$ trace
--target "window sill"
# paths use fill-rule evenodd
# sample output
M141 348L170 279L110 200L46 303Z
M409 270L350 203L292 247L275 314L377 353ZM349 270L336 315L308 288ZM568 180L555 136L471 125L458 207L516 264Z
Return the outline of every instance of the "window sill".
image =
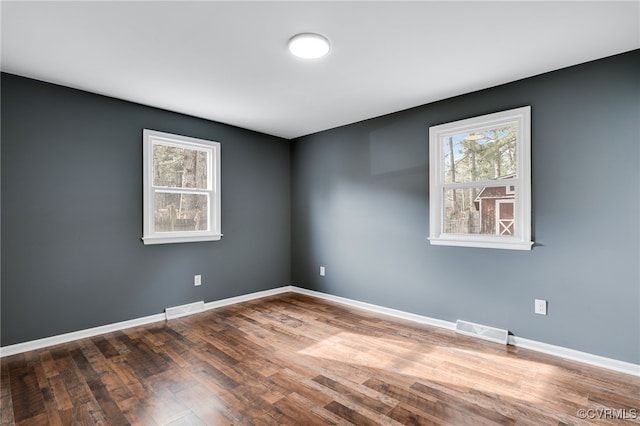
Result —
M194 235L172 236L158 236L142 237L143 244L147 245L168 244L175 243L200 242L211 241L219 241L224 234L209 234L207 235Z
M506 240L502 239L481 239L459 238L454 237L446 238L439 237L441 238L428 238L431 245L450 246L464 247L485 248L519 250L531 250L534 243L533 241Z

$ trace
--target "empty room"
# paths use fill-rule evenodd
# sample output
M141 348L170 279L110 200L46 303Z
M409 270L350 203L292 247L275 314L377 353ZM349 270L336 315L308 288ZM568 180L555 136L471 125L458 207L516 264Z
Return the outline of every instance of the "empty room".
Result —
M1 148L0 425L640 425L640 1L13 1L0 2L1 33L0 124Z

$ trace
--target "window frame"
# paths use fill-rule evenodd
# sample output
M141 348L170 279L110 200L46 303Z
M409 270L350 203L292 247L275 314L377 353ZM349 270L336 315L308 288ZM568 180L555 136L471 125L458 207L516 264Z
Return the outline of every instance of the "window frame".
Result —
M143 233L142 240L145 245L211 241L217 241L221 239L221 202L220 143L211 141L147 129L143 129ZM153 186L153 147L157 144L207 152L208 157L207 172L208 189ZM155 196L157 192L166 192L207 195L209 202L207 213L208 231L189 231L155 232Z
M438 245L519 250L531 250L533 243L531 239L531 106L516 108L429 127L429 164L430 231L429 240L431 245ZM467 133L476 133L507 125L516 125L516 175L511 178L455 183L445 183L445 171L444 142L445 138ZM480 187L515 187L514 203L515 233L509 236L482 234L453 234L444 232L445 189Z

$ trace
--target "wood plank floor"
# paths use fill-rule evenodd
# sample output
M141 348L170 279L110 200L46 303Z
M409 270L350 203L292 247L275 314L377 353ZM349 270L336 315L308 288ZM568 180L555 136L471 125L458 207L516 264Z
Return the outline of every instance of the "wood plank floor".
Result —
M297 294L289 293L217 309L184 318L147 325L3 358L1 365L1 425L320 425L324 424L387 425L525 425L640 424L640 378L512 347L507 347L459 335L450 331L412 323Z

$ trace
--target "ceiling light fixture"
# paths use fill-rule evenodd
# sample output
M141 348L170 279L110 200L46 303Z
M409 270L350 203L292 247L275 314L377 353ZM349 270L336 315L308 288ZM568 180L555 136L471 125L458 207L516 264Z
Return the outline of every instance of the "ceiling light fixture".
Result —
M312 33L302 33L294 36L290 39L288 44L289 50L292 54L300 58L307 59L315 59L320 58L328 54L330 50L330 44L328 39L320 34Z

